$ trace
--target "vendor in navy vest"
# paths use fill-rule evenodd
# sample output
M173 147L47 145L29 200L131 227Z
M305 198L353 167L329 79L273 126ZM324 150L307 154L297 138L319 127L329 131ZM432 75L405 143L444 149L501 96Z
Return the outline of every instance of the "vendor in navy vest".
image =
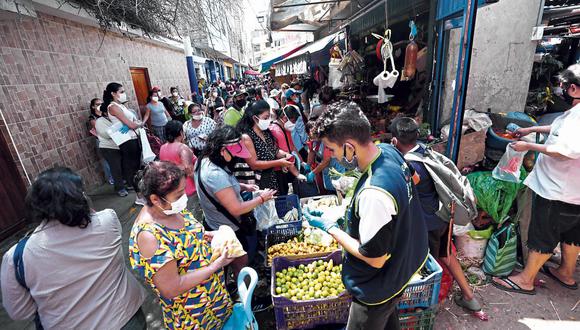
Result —
M426 261L428 253L427 230L409 168L400 152L391 145L376 145L371 141L370 123L357 104L350 102L340 102L330 105L328 110L318 118L316 130L318 136L326 146L332 150L333 157L337 159L348 169L359 168L364 175L355 183L354 196L346 214L346 231L341 230L334 221L326 218L317 211L305 209L305 216L311 225L326 231L342 246L344 251L342 279L346 288L353 296L347 329L399 329L399 322L396 308L400 296L414 274L422 268Z

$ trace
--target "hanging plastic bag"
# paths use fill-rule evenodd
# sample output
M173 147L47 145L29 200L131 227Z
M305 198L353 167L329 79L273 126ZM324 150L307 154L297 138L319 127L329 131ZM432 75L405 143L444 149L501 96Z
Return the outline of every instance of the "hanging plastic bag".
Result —
M510 182L519 183L520 181L520 171L524 156L525 156L526 152L519 152L515 150L508 144L506 147L506 151L493 171L492 176L496 179Z
M477 199L477 206L489 214L496 223L501 223L505 221L508 213L516 197L519 190L523 185L516 183L498 180L492 177L491 171L483 171L481 172L474 172L467 175L470 184L473 189Z
M228 248L228 258L235 258L240 257L248 253L244 250L235 233L231 227L225 225L221 225L218 229L211 241L212 252L212 256L210 262L214 261L222 254L223 250L227 245Z
M279 219L277 213L275 205L275 200L271 199L258 206L254 209L254 216L257 221L257 230L263 231L269 228L271 226L283 222L283 220ZM260 192L258 191L253 193L254 198L258 196Z
M137 130L139 137L141 145L142 153L142 157L141 157L143 164L147 164L153 161L156 157L155 152L154 154L152 150L148 140L147 135L144 129L143 130L142 128Z
M484 263L482 269L486 274L497 276L507 276L512 272L516 262L517 248L517 236L513 224L509 223L494 233L490 239L486 249Z

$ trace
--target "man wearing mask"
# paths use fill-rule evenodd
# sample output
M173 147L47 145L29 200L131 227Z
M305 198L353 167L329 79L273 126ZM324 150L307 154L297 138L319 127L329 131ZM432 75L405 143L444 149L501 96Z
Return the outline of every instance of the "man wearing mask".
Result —
M226 110L224 117L224 124L229 126L236 127L237 123L241 120L247 103L246 99L249 95L247 93L239 90L234 94L234 105Z
M422 268L427 259L428 253L427 232L416 190L412 180L412 174L401 153L391 145L372 143L370 123L358 105L353 102L339 102L330 105L328 110L316 122L316 134L323 144L331 150L334 158L341 160L341 164L348 169L359 168L362 174L354 189L354 195L345 215L346 232L339 228L335 219L319 211L305 209L303 213L311 225L327 232L342 246L344 253L342 279L346 288L353 297L346 329L399 329L398 313L396 309L399 298L414 274Z
M518 275L493 279L492 284L501 290L535 295L534 283L536 275L540 270L564 287L571 290L577 290L578 286L574 279L577 258L580 252L580 105L580 64L574 64L559 75L564 98L572 108L554 120L551 125L520 128L515 133L519 138L534 132L549 134L545 144L538 144L521 141L513 142L510 146L518 152L533 151L539 153L535 166L524 182L534 193L533 209L529 230L527 244L530 250L524 270ZM561 263L557 269L544 265L549 259L558 243L561 243L562 255Z
M307 122L307 118L304 114L302 106L300 102L300 93L292 89L288 89L286 92L287 105L293 105L298 108L300 113L300 117L296 122L295 128L292 132L292 137L294 144L300 155L303 159L308 159L308 152L306 144L308 140L308 135L306 131L305 124Z

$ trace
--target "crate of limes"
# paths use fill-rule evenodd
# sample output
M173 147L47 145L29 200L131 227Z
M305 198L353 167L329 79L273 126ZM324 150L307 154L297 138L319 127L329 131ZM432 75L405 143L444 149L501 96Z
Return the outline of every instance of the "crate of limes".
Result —
M291 260L283 257L275 258L272 263L271 284L271 291L276 321L277 329L303 329L325 324L331 324L346 323L348 319L349 309L352 299L345 289L341 278L342 262L342 254L338 251L324 257Z

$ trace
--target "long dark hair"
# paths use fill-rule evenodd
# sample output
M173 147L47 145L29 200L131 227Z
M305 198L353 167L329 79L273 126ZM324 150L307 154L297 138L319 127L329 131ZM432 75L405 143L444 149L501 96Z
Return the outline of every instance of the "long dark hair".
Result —
M114 82L110 82L106 87L106 88L103 93L103 98L102 96L103 103L100 108L101 112L106 113L108 113L108 107L113 100L111 93L115 92L115 93L119 91L119 89L123 87L121 84Z
M100 116L96 114L96 112L94 108L95 104L98 100L101 100L98 98L93 98L90 102L90 112L91 114L95 119L100 117Z
M74 227L86 228L91 221L91 214L89 202L84 192L84 187L81 176L76 173L69 168L61 167L55 167L41 173L36 179L29 189L25 198L26 219L31 222L39 222L44 220L51 221L56 220L67 226Z
M226 125L213 131L208 137L206 145L202 151L196 166L201 166L201 160L204 158L208 158L211 162L220 167L224 169L229 165L222 156L221 151L224 145L227 141L231 141L236 139L241 138L241 133L229 125Z
M258 116L265 112L270 110L270 106L265 100L261 100L256 102L251 103L246 109L243 116L239 122L236 127L240 133L246 133L252 130L255 124L254 116Z

